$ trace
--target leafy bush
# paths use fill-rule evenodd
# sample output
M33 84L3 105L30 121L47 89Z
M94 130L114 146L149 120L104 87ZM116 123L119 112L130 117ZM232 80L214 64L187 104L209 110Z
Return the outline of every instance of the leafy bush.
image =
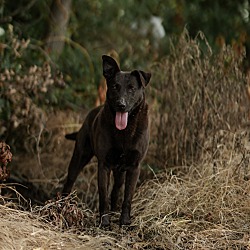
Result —
M65 85L63 77L61 73L52 69L49 63L44 60L42 65L29 65L25 59L25 56L29 55L29 40L20 39L13 31L13 28L10 24L5 37L5 39L2 44L3 49L2 53L4 54L0 70L0 136L16 147L13 148L25 149L26 145L25 141L34 136L38 136L45 121L46 115L46 109L56 101L52 90Z
M8 139L11 140L15 139L16 146L24 145L25 136L38 135L41 128L45 122L46 112L42 107L46 106L46 104L50 103L49 96L49 91L54 84L62 84L64 80L60 77L53 77L51 74L51 69L49 65L45 63L42 67L34 66L30 67L28 71L21 75L17 73L12 69L7 69L0 73L1 99L0 97L1 123L1 133L6 133Z

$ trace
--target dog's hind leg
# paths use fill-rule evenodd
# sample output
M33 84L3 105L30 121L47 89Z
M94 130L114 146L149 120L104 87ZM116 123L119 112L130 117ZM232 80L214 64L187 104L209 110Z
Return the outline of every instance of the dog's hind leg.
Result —
M93 153L92 148L91 150L90 139L86 137L81 140L77 140L76 142L74 151L68 169L68 173L67 180L64 186L62 193L65 194L69 194L77 177L86 164L90 161L94 154Z

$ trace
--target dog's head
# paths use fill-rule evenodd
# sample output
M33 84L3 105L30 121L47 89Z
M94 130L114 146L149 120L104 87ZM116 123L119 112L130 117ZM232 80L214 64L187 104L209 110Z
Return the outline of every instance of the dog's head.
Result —
M107 100L113 112L115 112L115 124L117 129L122 130L126 128L127 126L129 114L141 103L144 98L144 89L148 84L151 78L151 74L140 70L134 70L129 72L125 72L121 71L118 65L112 57L105 55L102 56L103 64L103 74L106 79L107 85Z

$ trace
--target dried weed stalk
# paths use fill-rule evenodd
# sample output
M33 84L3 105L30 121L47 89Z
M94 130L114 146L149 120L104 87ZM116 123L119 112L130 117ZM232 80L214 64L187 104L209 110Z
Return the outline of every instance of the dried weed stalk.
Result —
M161 166L190 164L200 158L206 138L221 129L229 129L233 131L239 127L248 120L249 108L246 92L246 77L242 72L242 62L244 55L234 50L228 46L224 46L218 54L213 53L203 34L199 33L195 39L191 39L185 31L178 41L176 45L173 44L170 55L160 62L153 66L154 78L157 82L151 90L155 100L153 108L155 113L153 115L154 119L153 127L157 127L157 131L153 131L152 142L151 146L155 151L155 165Z
M39 214L43 220L52 224L58 228L62 230L68 229L75 230L82 230L95 224L95 219L93 213L89 210L82 204L82 206L78 199L75 192L65 197L61 197L58 193L55 200L48 200L45 205L46 206L40 207L36 207L34 212Z
M151 249L248 249L250 240L249 232L250 230L250 185L249 178L245 177L249 175L249 161L250 135L249 131L241 131L234 133L227 131L220 131L214 135L216 143L213 145L213 136L205 141L207 151L202 157L203 161L196 165L190 166L184 175L183 171L176 175L164 173L156 179L145 183L138 192L134 202L135 220L134 226L138 231L138 236L142 241L138 249L144 249L148 247ZM212 146L216 146L216 155L212 151ZM214 173L214 166L215 161L217 167Z
M2 141L0 141L0 181L4 181L9 177L10 173L9 169L7 169L7 165L12 159L12 154L10 150L10 146L4 142Z

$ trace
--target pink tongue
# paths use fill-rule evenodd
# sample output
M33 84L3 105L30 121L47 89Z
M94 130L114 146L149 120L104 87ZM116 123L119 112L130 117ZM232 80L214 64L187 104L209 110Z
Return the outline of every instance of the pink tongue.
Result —
M127 127L128 113L129 112L123 112L125 113L120 112L116 112L115 123L116 127L118 130L122 130L126 128Z

